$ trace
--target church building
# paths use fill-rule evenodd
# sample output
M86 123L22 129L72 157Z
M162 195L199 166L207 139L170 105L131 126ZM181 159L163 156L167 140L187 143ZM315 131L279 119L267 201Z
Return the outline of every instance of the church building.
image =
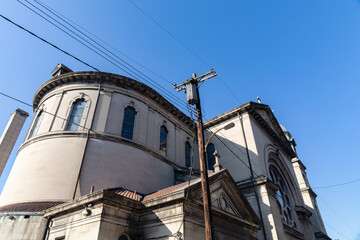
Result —
M74 72L60 63L52 73L53 78L44 83L35 94L33 102L34 117L23 144L19 148L17 156L0 198L0 239L53 240L80 240L205 239L203 212L195 123L156 91L144 84L124 76L101 72ZM261 103L249 102L205 122L205 141L214 132L231 123L233 128L217 132L206 148L215 239L265 239L330 239L327 235L316 201L316 196L307 180L306 168L297 155L295 141L288 130L279 124L269 106Z

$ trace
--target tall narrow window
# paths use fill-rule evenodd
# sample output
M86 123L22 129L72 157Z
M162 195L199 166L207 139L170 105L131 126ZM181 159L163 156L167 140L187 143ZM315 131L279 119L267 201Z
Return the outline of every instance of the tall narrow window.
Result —
M291 193L289 186L286 182L285 179L278 169L273 165L272 164L269 168L270 178L272 182L276 183L279 187L279 188L276 192L276 196L278 208L283 220L286 224L294 228L296 228L295 217L294 217L293 208L294 204L293 203L293 199L294 199Z
M207 162L208 166L207 166L209 170L214 170L215 158L214 154L215 150L215 147L213 143L209 143L211 144L208 144L206 154L207 152Z
M29 135L29 138L33 137L36 133L39 127L40 123L41 120L43 115L43 111L40 111L37 116L33 125L33 127Z
M128 139L132 139L133 138L133 134L135 118L136 112L134 108L129 106L125 108L124 112L124 116L123 120L121 136Z
M166 127L165 126L161 126L160 131L160 146L159 148L162 155L166 156L167 150L167 139L168 131Z
M84 99L77 99L73 104L70 117L69 118L67 125L66 130L70 131L74 131L78 130L80 125L83 114L85 107L86 104Z
M189 142L187 140L185 143L185 163L186 167L190 167L191 165L191 146Z

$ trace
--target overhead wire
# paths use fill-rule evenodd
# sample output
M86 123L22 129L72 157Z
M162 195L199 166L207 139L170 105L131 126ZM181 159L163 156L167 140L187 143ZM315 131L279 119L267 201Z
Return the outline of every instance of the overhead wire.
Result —
M118 56L102 45L75 26L68 21L59 14L50 8L46 5L40 2L41 1L34 0L34 1L61 20L77 31L96 44L110 54L121 61L126 65L127 65L132 69L133 69L144 77L147 78L149 78L147 76L140 71L124 60ZM172 83L164 78L168 83L172 84ZM75 33L76 35L80 37L79 35ZM148 80L152 81L154 80L150 79ZM56 21L55 19L51 17L51 18ZM28 0L24 0L27 2L28 2ZM123 53L120 54L124 55ZM152 70L147 69L150 71ZM158 86L162 87L161 85ZM50 17L51 16L47 15L48 16ZM93 35L95 34L90 34Z
M342 221L342 223L350 229L350 230L355 232L356 230L349 224L337 213L329 206L321 196L318 196L321 201L325 204L325 207L326 205L328 209L330 209L337 218Z
M136 8L149 19L164 31L168 34L175 40L183 47L194 56L199 60L205 65L213 69L213 67L198 54L177 37L161 24L153 17L139 6L140 5L135 4L132 0L128 0L129 4L130 3ZM221 77L219 76L220 81L222 82L225 87L236 100L241 104L241 101L239 100L231 89Z
M41 37L27 29L14 22L8 18L0 14L0 18L1 17L7 21L11 23L21 29L27 32L37 38L49 45L53 47L67 55L71 57L89 67L95 70L95 71L99 71L98 69L80 59L71 54L57 46L53 44Z
M36 0L33 0L36 2L49 10L50 10L58 15L59 18L65 19L69 22L86 32L101 42L128 59L139 66L158 77L160 79L161 79L170 84L172 84L174 83L170 81L161 75L148 68L131 57L113 46L102 39L96 35L86 29L69 18L44 3L40 1Z
M159 27L167 33L181 45L187 50L191 53L198 59L206 65L211 67L209 64L196 53L186 45L178 38L168 30L164 27L149 14L146 12L131 0L128 0L131 4L141 12L153 22Z
M154 19L149 15L130 0L127 0L131 3L137 8L151 19L159 26L168 33L184 47L200 60L208 66L212 67L198 55L188 47L186 45L167 30ZM72 55L63 50L56 46L50 43L44 39L27 30L19 25L13 22L9 19L5 17L2 15L0 15L1 17L10 22L34 36L57 49L70 56L88 66L93 69L97 71L99 71L99 70L86 63ZM249 168L246 163L239 158L222 140L216 136L220 142L221 142L236 156L243 162L243 164ZM240 103L240 101L236 96L221 78L220 79L231 94L234 98L236 98ZM341 184L334 185L322 187L318 187L318 188L322 188L338 186L348 184L353 182L360 181L360 179L358 179L353 181ZM16 100L24 104L32 106L20 100ZM257 166L262 172L263 170L252 161L256 167ZM11 98L15 100L15 99L5 94L1 93L3 95ZM134 76L133 75L118 67L122 70L132 76ZM244 155L245 155L241 150L240 152ZM253 173L259 177L261 177L255 173ZM142 67L146 69L145 67L138 64ZM25 0L27 2L32 5L32 4ZM104 54L108 56L105 52ZM113 59L110 55L109 57ZM155 73L150 70L150 72ZM119 64L122 64L117 61ZM19 0L18 1L21 3ZM62 119L65 120L67 119ZM330 227L329 225L327 224Z
M47 111L39 107L35 107L31 104L27 103L26 102L19 99L11 96L2 92L0 92L0 96L1 95L8 98L18 102L38 111L42 111L43 113L48 114L54 117L64 121L67 123L69 122L69 119L62 117L59 116L53 113ZM88 128L83 125L75 123L72 123L72 124L80 127L86 130L94 132L96 132Z
M231 153L241 161L244 165L250 169L250 167L230 148L219 138L215 135L215 136ZM21 100L17 98L11 96L2 92L0 92L0 95L2 95L8 98L23 104L29 107L33 107L32 105ZM35 109L43 112L50 115L65 121L68 122L68 119L61 117L52 113L46 111L38 107L35 108ZM192 169L190 166L189 171L189 173L188 188L190 185L192 173ZM73 124L83 128L87 130L90 130L90 129L84 126L79 124L73 123ZM260 176L254 172L255 175L260 179L261 179L265 176ZM277 193L275 194L284 201L285 201L282 196ZM189 190L188 191L186 194L185 199L187 199L188 198ZM178 233L182 225L183 224L181 224L178 230L175 234ZM193 157L194 152L194 147L192 153L192 159ZM287 206L293 209L295 212L295 209L291 206ZM184 218L185 216L185 212L183 216ZM193 140L194 142L194 138L193 136ZM91 130L92 131L94 132L95 131ZM209 130L210 132L212 131L210 130Z
M352 240L341 233L331 226L329 224L325 223L325 225L326 225L332 229L334 231L340 235L348 240Z
M323 223L326 225L336 232L337 233L343 237L349 240L352 240L346 236L342 234L332 227L326 223ZM312 226L313 227L319 231L320 232L322 232L322 230L320 229L310 222L310 223Z
M115 66L128 74L135 79L139 79L139 78L149 84L156 89L166 96L171 99L184 109L186 109L184 103L179 100L168 91L160 85L156 84L156 82L152 80L139 71L130 65L126 66L124 62L120 62L113 57L96 46L72 30L37 7L33 5L33 4L26 0L25 1L33 7L33 8L18 0L17 1L36 14L57 28L89 49ZM47 18L48 17L54 21L62 26L62 27L59 26ZM72 33L70 33L62 28L63 26L66 29ZM46 15L46 17L39 13L39 11ZM124 61L119 57L112 53L111 54ZM101 48L106 49L106 48L101 46ZM34 10L35 7L38 11ZM74 33L77 37L73 36ZM86 44L83 42L85 40ZM97 42L96 44L100 46ZM145 76L144 78L141 74ZM97 41L91 40L95 42ZM109 52L111 51L105 50Z
M250 170L251 170L250 166L243 160L219 137L215 134L214 136L218 139L217 140L221 142L233 155L234 156L239 160ZM250 158L251 163L255 165L264 175L265 176L261 176L257 174L257 173L253 171L253 173L258 179L262 179L267 176L267 172L266 174L263 169L259 166L251 159ZM220 132L219 132L225 140L232 143L235 148L241 153L244 155L245 155L239 147L238 147L224 135ZM287 201L277 192L276 191L276 196L284 201ZM287 206L294 210L295 211L297 210L292 206ZM332 210L335 214L336 215L341 219L337 213L333 210ZM213 133L214 132L209 129L206 130L210 132L211 133ZM347 239L350 239L343 235L341 235ZM344 221L342 222L345 224L346 224ZM321 230L317 228L320 232ZM320 199L322 198L319 195ZM329 224L324 223L327 225ZM215 130L217 130L216 127ZM329 209L331 209L330 206ZM316 228L314 225L313 226Z
M313 187L313 189L322 189L336 187L346 185L360 181L360 179L357 179L350 181L337 184L330 185L317 187Z
M243 160L226 144L220 137L215 134L214 137L224 145L232 154L242 162L245 166L251 170L250 166ZM227 138L223 133L219 132L217 133L222 136L225 140L231 143L234 147L236 149L245 157L247 156L235 143ZM257 165L258 164L251 159L250 158L251 163L252 163L265 175L263 176L267 176L267 174L261 167ZM253 171L253 172L259 179L263 178ZM209 129L205 129L210 132L211 132L211 135L214 132ZM203 116L203 117L207 122L208 120L207 118ZM219 129L215 127L214 127L215 131Z

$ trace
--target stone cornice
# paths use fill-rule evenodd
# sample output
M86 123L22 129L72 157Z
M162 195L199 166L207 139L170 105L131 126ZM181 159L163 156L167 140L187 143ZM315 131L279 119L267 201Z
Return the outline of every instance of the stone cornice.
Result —
M119 195L108 191L103 189L103 190L98 191L91 194L86 195L76 199L56 206L48 209L44 210L44 217L51 217L64 215L72 212L81 210L88 206L89 210L99 204L105 204L110 206L114 206L123 210L131 212L138 208L143 208L143 205L139 202Z
M312 214L308 209L303 206L297 206L299 205L295 206L295 209L297 213L299 213L303 214L308 218L310 218Z
M306 170L306 167L305 166L299 158L296 157L291 160L293 164L294 163L298 163L300 166L302 170Z
M259 186L265 184L267 187L275 192L279 189L279 185L278 185L274 183L268 178L262 175L261 177L254 178L254 184L255 186ZM250 178L244 180L236 182L237 186L241 189L242 189L252 188L252 183Z
M223 122L236 116L240 113L241 114L247 112L265 131L278 145L290 159L296 157L296 154L291 147L278 122L276 118L268 105L253 102L249 102L222 114L214 118L209 120L204 123L204 128L209 128L213 126ZM269 116L270 120L274 127L273 129L256 110L264 110L267 114Z
M171 114L191 128L194 128L195 126L194 122L187 116L163 97L153 89L144 84L130 78L115 74L102 72L82 71L84 72L72 72L60 75L49 80L42 85L37 91L34 97L33 102L33 108L36 109L44 95L56 88L65 84L78 83L82 83L97 84L101 81L106 84L110 84L126 89L130 89L139 93L148 98L152 100L160 107Z
M305 188L301 188L301 192L308 192L311 196L312 197L315 199L316 199L317 195L312 189L311 187L307 187Z
M284 223L283 224L283 225L285 232L293 237L293 239L304 239L304 235L302 233L295 229L289 226Z

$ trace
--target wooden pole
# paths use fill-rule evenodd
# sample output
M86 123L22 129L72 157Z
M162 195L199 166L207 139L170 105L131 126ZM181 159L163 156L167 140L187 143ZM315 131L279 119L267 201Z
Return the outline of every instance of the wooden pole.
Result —
M198 102L196 103L197 123L198 144L199 150L200 167L201 175L201 182L203 198L204 212L205 232L206 240L215 240L214 236L213 223L212 214L211 201L210 190L208 180L208 175L206 158L204 148L204 136L203 129L202 116L200 100L198 87L198 83L196 80L196 89L198 98ZM195 74L193 74L193 78L197 78Z

